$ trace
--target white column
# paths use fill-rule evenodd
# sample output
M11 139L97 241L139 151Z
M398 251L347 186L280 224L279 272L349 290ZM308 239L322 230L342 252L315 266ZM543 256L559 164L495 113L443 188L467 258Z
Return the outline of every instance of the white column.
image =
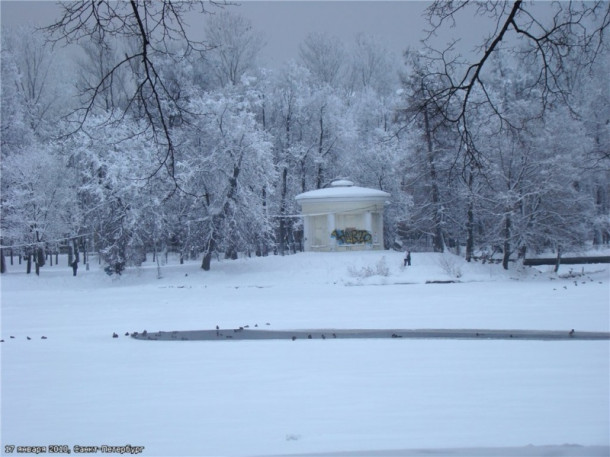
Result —
M373 234L372 219L372 212L368 211L364 213L364 229L368 231L369 233Z
M376 238L378 244L378 249L384 249L384 240L383 217L383 210L382 208L381 212L377 213L375 219L375 229L377 233L376 237L374 235L374 239Z
M336 239L331 237L332 232L336 229L336 226L335 213L329 213L327 216L327 230L329 246L329 250L333 251L336 250Z
M368 211L364 213L364 229L370 233L372 237L371 244L371 246L367 248L372 248L374 243L375 238L375 234L373 230L372 212Z

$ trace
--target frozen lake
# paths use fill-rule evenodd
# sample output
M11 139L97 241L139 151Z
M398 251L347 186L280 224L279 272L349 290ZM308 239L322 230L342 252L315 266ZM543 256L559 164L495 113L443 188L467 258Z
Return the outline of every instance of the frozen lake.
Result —
M401 253L309 254L220 262L207 274L196 263L162 265L160 280L156 266L130 269L120 278L108 277L96 266L74 278L67 267L43 268L40 278L14 269L2 276L2 446L93 446L142 446L142 455L250 456L300 454L339 455L540 455L607 455L609 440L610 345L608 341L463 340L391 338L373 339L252 340L221 343L207 341L139 342L124 333L225 328L255 327L271 331L302 329L503 329L609 332L608 268L591 265L565 278L543 270L503 271L497 265L470 265L452 256L453 268L461 269L460 284L425 284L452 276L437 254L414 254L412 268L401 269ZM363 267L387 264L388 275L362 275Z

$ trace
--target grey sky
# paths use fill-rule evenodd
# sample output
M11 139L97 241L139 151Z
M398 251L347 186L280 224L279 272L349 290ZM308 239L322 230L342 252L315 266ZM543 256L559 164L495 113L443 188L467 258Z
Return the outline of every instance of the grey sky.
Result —
M422 31L425 24L421 16L427 4L423 2L391 1L311 1L286 2L274 1L268 2L250 1L243 3L237 10L250 19L255 28L263 32L267 38L266 56L274 60L275 63L298 57L298 46L310 32L326 32L340 38L347 44L353 42L356 34L362 32L377 35L386 43L389 49L399 54L409 46L417 47L423 35Z
M338 37L346 44L351 44L356 34L362 32L376 35L398 56L408 47L418 48L424 35L425 22L422 15L429 2L417 1L270 1L245 0L239 6L229 7L234 11L238 12L251 20L255 29L264 33L267 45L262 54L263 64L276 66L287 60L298 57L298 47L309 32L325 32ZM60 10L54 1L13 1L1 0L2 26L32 23L45 26L58 16ZM197 16L189 20L195 31L203 21L203 17Z

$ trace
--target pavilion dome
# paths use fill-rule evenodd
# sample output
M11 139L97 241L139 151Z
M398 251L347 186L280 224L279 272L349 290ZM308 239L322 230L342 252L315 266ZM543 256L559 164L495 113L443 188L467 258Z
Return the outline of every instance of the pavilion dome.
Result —
M355 186L353 182L344 179L335 180L326 188L309 191L299 194L295 198L298 202L323 201L351 201L355 200L372 201L384 201L390 199L390 194L380 190L369 188Z

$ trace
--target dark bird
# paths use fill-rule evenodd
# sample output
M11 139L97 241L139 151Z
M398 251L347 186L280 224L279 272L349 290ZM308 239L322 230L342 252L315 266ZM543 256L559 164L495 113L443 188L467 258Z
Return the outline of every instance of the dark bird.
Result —
M147 335L147 330L143 330L142 334L145 336Z
M246 325L242 328L249 328L249 325Z
M571 330L569 333L570 336L572 337L574 335L575 331L576 330L572 329Z
M295 341L297 339L296 336L292 336L291 340L292 338L292 341Z
M41 339L45 340L48 338L46 336L42 336Z
M129 336L130 335L128 331L127 333L126 331L125 336Z
M271 324L267 322L265 325L270 326L268 325L272 325Z
M325 335L323 334L321 335L322 339L326 339Z
M219 326L217 324L216 326L216 330L219 330Z
M258 328L258 323L257 325L256 323L254 327Z
M1 341L0 339L0 343L3 343L4 342L3 338Z
M333 338L337 338L336 334L335 333L331 334L333 335Z
M118 338L118 334L117 334L113 332L112 338L113 337L114 338Z
M312 339L312 335L310 333L308 336L308 339Z
M26 336L27 340L31 340L31 339L28 335L27 338Z
M12 339L16 338L14 336L10 336L11 340Z
M133 332L132 336L137 336L139 334L136 330L136 332Z

